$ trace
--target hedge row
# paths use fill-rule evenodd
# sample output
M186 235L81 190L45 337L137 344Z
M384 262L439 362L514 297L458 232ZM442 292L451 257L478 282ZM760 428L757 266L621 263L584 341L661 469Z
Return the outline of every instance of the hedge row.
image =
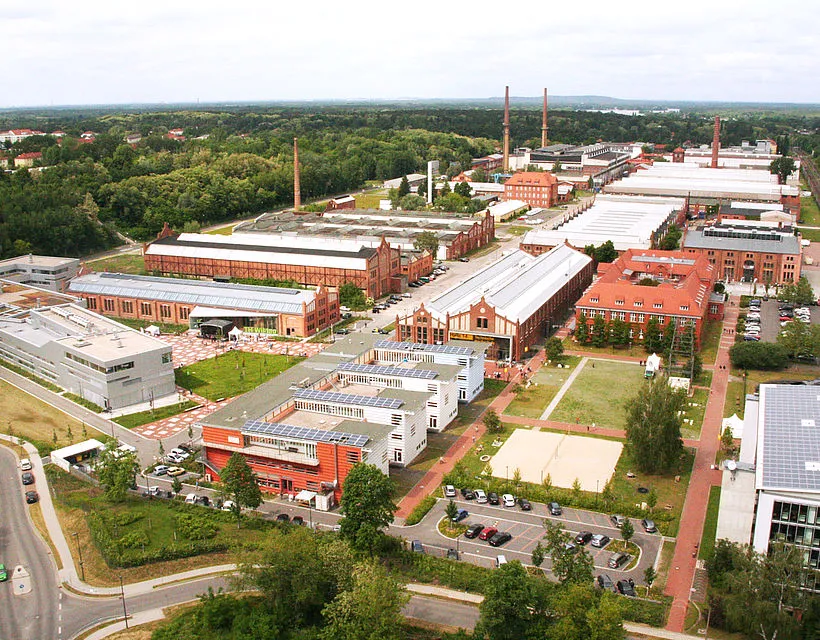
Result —
M411 512L405 520L405 525L414 525L420 522L426 515L436 504L436 498L430 494L422 500Z
M19 375L28 379L56 393L60 393L64 390L55 384L48 381L26 370L3 359L0 359L0 365Z

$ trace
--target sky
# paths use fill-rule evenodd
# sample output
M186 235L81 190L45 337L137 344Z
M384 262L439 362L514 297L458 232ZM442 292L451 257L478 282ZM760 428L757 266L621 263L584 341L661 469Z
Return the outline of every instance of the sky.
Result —
M818 0L615 0L486 2L328 0L161 0L0 0L3 64L0 107L126 103L432 98L485 98L502 95L506 84L514 96L539 96L545 86L552 95L601 95L628 99L820 103L818 75L820 7Z

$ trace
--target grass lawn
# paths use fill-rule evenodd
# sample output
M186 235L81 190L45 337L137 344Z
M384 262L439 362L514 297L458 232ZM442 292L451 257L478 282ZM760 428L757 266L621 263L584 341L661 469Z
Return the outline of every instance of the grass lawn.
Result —
M803 227L797 227L802 236L803 240L808 240L812 242L820 242L820 230L816 229L810 229Z
M7 434L11 431L14 435L22 437L36 446L42 455L46 455L55 449L84 439L84 430L91 438L99 435L95 429L87 427L55 408L3 381L0 381L0 415L4 416L0 424L0 429ZM52 440L55 433L57 437L56 443ZM69 427L72 433L69 437Z
M635 396L639 387L644 381L644 370L639 365L599 360L589 360L549 418L552 420L572 423L577 421L583 424L595 424L602 427L618 429L625 429L625 403Z
M206 231L203 233L214 235L232 235L232 231L234 227L234 224L230 224L230 225Z
M693 396L686 401L684 418L693 420L692 424L683 423L682 430L682 438L699 439L706 406L709 396L709 391L705 389L695 389Z
M657 570L657 578L653 585L652 593L662 593L664 592L674 554L675 547L675 543L670 541L664 541L661 548L660 557Z
M150 320L129 318L122 318L116 317L115 320L120 323L131 328L138 330L152 325L158 327L163 334L178 334L183 333L189 330L190 326L186 324L171 324L155 322Z
M722 333L723 323L719 321L713 320L707 322L703 329L701 337L701 345L700 354L704 364L714 364L716 359L720 340Z
M715 545L718 515L721 491L721 487L717 486L712 486L710 490L709 500L707 508L707 512L700 544L699 549L699 558L705 560L709 558Z
M362 194L355 194L356 206L358 208L363 208L378 209L380 200L388 198L388 190L384 189L378 189L378 190Z
M506 229L506 232L510 234L510 235L521 236L525 234L530 231L532 227L519 225L512 225Z
M143 255L139 254L124 254L91 261L88 263L96 272L109 272L142 275L146 275L147 272L145 268Z
M150 410L124 415L114 419L113 421L129 429L160 420L176 415L190 408L200 406L196 401L187 400L183 402Z
M800 198L800 223L811 226L820 226L820 208L815 200L813 196ZM810 190L806 182L801 182L801 189L806 191Z
M214 401L219 399L235 397L253 389L299 362L302 358L291 356L248 353L234 350L175 370L176 384L208 399Z
M700 375L695 379L694 384L696 386L711 387L711 385L713 374L710 370L703 369Z
M469 258L477 258L491 253L499 248L500 243L497 239L493 239L493 240L483 247L479 247L468 252L465 256Z
M746 385L746 393L754 393L758 384L777 380L813 380L820 377L820 367L805 365L792 365L781 371L763 371L749 370ZM743 393L744 386L743 379L743 370L732 369L727 389L724 408L724 417L729 417L736 412L739 417L744 418L745 401Z
M506 414L538 419L574 370L580 360L576 355L564 358L563 364L570 366L566 368L558 368L554 366L543 366L533 377L533 381L538 386L532 385L528 389L518 394L505 411Z
M627 347L615 347L611 346L599 347L595 347L589 342L583 345L578 344L572 336L568 336L563 343L565 351L583 352L589 355L603 354L611 356L617 356L632 357L641 359L645 359L648 355L642 344L634 344L631 348Z
M506 386L505 382L488 378L484 380L485 388L473 402L468 405L459 405L458 415L443 433L428 433L428 445L409 466L391 472L391 479L395 481L396 491L393 499L399 500L406 495L446 452ZM431 491L435 487L428 487Z
M68 538L77 532L78 540L69 545L77 566L77 541L82 549L86 582L101 586L119 585L119 574L128 583L207 566L232 562L234 556L230 553L212 553L175 560L152 563L137 567L112 569L106 563L92 540L87 520L88 513L104 511L109 514L132 514L140 516L135 521L117 527L114 534L119 538L132 533L141 532L147 535L146 552L172 544L176 532L178 542L184 544L186 539L177 526L177 516L192 512L217 528L216 539L227 543L230 547L251 544L268 536L275 527L272 523L259 523L256 527L245 524L238 529L233 515L202 507L195 507L160 499L149 500L131 495L124 503L112 504L104 498L100 489L91 486L51 465L46 471L55 497L55 505L62 528ZM252 519L247 517L242 521L249 524Z

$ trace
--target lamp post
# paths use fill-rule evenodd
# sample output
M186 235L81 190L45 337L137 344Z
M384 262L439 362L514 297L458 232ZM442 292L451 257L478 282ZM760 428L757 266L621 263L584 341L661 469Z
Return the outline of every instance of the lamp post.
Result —
M312 517L312 500L308 500L309 516L309 526L311 530L313 530Z
M123 607L123 612L126 630L129 628L128 622L128 618L126 604L124 592L123 579L120 574L119 578L121 589L121 595Z
M84 575L84 564L81 551L81 547L79 541L79 535L77 532L73 532L72 535L75 539L77 547L79 559L79 564L81 572L81 579L84 583L85 580Z

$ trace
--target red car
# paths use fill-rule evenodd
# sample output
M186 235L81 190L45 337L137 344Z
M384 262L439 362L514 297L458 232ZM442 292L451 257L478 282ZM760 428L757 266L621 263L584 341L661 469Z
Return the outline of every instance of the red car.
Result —
M497 528L491 527L487 527L478 536L480 540L488 540L498 532Z

